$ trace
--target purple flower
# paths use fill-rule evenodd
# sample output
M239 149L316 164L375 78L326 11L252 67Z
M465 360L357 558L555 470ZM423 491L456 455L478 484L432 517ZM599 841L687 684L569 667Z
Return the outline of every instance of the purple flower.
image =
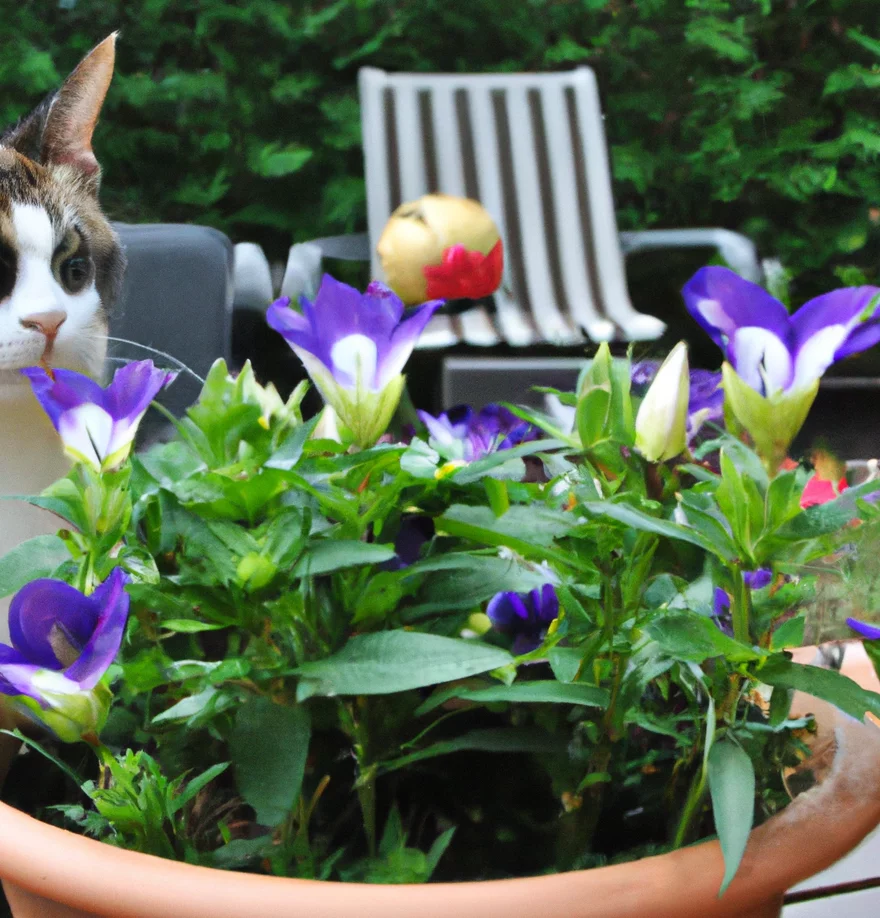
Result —
M494 628L500 632L513 637L513 652L517 654L527 653L537 648L541 643L550 625L559 616L559 602L554 586L548 583L525 594L510 592L499 592L489 601L486 612Z
M402 515L394 545L396 557L382 564L382 569L392 571L401 570L417 562L420 558L422 549L435 535L435 525L432 517L424 514L411 513Z
M690 372L690 385L687 426L688 440L692 441L697 435L704 424L709 423L717 425L723 424L724 414L724 393L721 387L722 373L693 368Z
M725 633L733 637L733 628L730 610L731 599L728 593L722 587L716 587L713 596L713 616L719 628ZM750 590L759 590L769 586L773 579L772 570L761 568L754 571L742 573L743 581Z
M730 610L730 598L727 592L721 587L716 587L714 591L713 600L713 616L719 629L726 634L732 637L734 632Z
M314 304L301 297L302 314L290 309L290 298L281 298L270 306L267 313L267 323L282 335L301 360L316 386L361 446L373 445L384 432L399 401L403 385L403 369L419 337L433 314L443 304L442 300L427 302L413 310L404 318L403 302L388 288L377 282L372 282L363 294L325 274Z
M149 359L131 363L117 370L111 383L106 389L88 377L74 371L63 369L52 370L51 376L43 367L22 368L21 373L29 379L35 395L61 436L66 452L76 460L87 464L99 471L113 470L121 465L129 454L139 422L157 393L176 378L177 373L158 370Z
M662 361L653 359L649 359L632 364L630 372L630 377L632 386L636 395L643 395L653 380L660 368Z
M847 618L846 623L848 626L867 639L875 640L880 639L880 627L863 622L853 618Z
M688 310L724 352L725 359L750 387L765 396L808 388L818 380L833 362L866 349L880 341L880 318L875 300L880 294L880 288L869 286L838 289L809 301L790 317L784 305L760 287L724 267L707 267L698 271L684 287L683 294Z
M0 644L0 693L14 698L19 709L32 719L48 727L63 741L74 741L89 733L97 733L105 721L110 699L109 692L99 683L119 651L128 616L129 598L124 589L129 577L121 568L116 569L89 597L62 581L47 579L32 580L14 596L9 608L9 627L11 645Z
M755 571L743 573L743 578L746 585L752 590L759 590L769 586L773 579L772 570L761 568Z
M510 448L538 436L537 430L502 406L490 404L475 413L468 405L459 405L435 417L419 409L418 415L427 428L433 445L448 459L470 462L497 451Z

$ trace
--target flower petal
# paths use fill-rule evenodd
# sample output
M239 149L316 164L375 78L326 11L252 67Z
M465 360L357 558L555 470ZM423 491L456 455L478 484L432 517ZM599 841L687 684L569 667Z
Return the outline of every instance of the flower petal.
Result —
M444 300L431 300L410 311L406 318L398 324L391 334L386 346L380 344L379 353L379 364L377 372L377 385L381 389L388 380L401 373L426 325L436 310L444 304Z
M880 639L880 627L873 625L851 618L846 618L846 624L864 637L873 640Z
M131 362L117 370L112 381L105 391L102 405L115 421L124 421L135 427L157 394L177 377L177 371L165 371L156 367L151 360Z
M532 598L538 621L547 625L559 617L559 600L554 586L550 583L546 583L538 590L533 590L530 595Z
M765 568L760 568L754 571L743 573L743 578L746 585L752 590L759 590L769 586L773 579L772 571Z
M785 341L768 329L756 326L749 326L736 329L731 336L728 352L729 361L740 377L752 388L766 396L788 388L793 373L791 356Z
M515 631L521 628L529 619L529 613L522 599L517 593L506 591L497 593L488 603L486 613L496 628L501 631Z
M790 388L799 389L809 385L822 376L835 360L835 355L848 336L848 331L845 325L830 325L818 330L800 344L795 353L794 370Z
M331 348L332 371L337 383L357 389L365 389L375 392L380 391L383 387L376 384L378 357L377 343L371 338L360 333L347 336L337 341Z
M868 286L837 289L808 301L791 317L791 324L795 334L795 342L799 348L804 342L823 329L835 325L843 326L848 331L858 326L864 314L874 299L880 296L880 288ZM873 309L871 314L876 314L877 309Z
M880 319L872 319L861 324L852 329L843 345L835 353L833 360L837 361L870 348L880 342Z
M100 610L97 622L89 640L84 647L78 659L64 671L65 676L85 691L94 688L115 658L120 648L128 617L130 599L124 588L131 578L120 568L115 568L108 578L95 591L90 597Z
M10 603L8 624L13 647L31 664L44 668L58 670L64 667L53 648L53 629L60 626L66 639L78 649L84 647L92 635L100 614L99 605L93 597L87 597L73 587L59 580L46 578L33 581L21 588Z
M699 269L681 291L688 310L721 349L727 354L727 344L737 330L747 327L756 327L766 329L787 344L789 333L789 317L784 305L758 285L746 280L727 268L711 266Z
M730 609L730 597L726 591L720 587L716 587L714 591L713 600L713 615L717 618L722 618Z
M39 702L41 698L32 691L23 693L21 689L8 680L4 674L4 667L9 665L22 666L30 665L27 660L20 652L9 646L4 644L0 644L0 694L11 696L22 694L27 694Z
M78 459L100 469L103 461L108 455L113 433L113 420L105 409L96 404L88 403L66 411L61 416L57 428L66 449Z
M88 377L74 371L63 369L53 370L54 379L41 367L30 367L20 371L30 382L36 397L58 430L61 415L66 411L84 404L92 403L103 404L104 391L98 383Z
M311 354L327 367L331 365L329 344L318 339L306 315L289 308L290 298L284 297L270 305L266 313L267 324L282 335L285 339L298 354L303 350ZM303 297L302 302L304 309L310 305Z

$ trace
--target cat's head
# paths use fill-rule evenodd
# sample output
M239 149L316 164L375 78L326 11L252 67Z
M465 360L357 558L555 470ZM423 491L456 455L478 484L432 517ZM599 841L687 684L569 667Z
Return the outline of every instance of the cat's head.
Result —
M116 35L105 40L83 59L61 88L16 125L0 134L0 397L10 387L22 384L18 369L40 363L73 369L99 376L106 355L107 316L119 295L125 263L119 240L98 206L100 168L91 147L92 134L113 73Z

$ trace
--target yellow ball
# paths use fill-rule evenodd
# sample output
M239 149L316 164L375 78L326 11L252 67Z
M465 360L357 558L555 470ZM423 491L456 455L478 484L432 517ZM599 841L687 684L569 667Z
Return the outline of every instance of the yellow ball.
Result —
M488 255L500 238L498 228L484 207L475 200L440 194L430 194L398 207L389 219L377 243L377 251L388 286L408 305L424 302L426 298L426 280L423 269L427 266L441 264L444 251L453 245L461 244L468 250Z

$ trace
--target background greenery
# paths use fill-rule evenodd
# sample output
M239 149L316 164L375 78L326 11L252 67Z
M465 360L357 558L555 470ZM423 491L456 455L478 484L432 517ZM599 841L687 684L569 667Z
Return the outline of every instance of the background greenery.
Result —
M90 47L114 29L122 29L117 73L96 144L106 172L105 201L114 218L135 221L197 221L215 225L237 240L256 239L277 259L292 241L365 227L356 72L363 65L416 70L559 69L585 63L596 69L604 95L621 227L721 225L753 234L765 254L779 256L795 276L796 301L835 283L835 274L849 282L877 278L880 207L880 114L880 27L875 0L448 0L141 0L21 0L5 3L0 23L0 121L11 121L53 87Z

